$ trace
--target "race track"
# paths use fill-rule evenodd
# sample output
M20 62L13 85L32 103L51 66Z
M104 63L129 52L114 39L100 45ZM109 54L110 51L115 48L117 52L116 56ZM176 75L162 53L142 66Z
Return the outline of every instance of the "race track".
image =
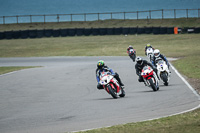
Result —
M0 66L43 66L36 68L26 69L6 74L0 76L0 133L61 133L96 128L146 120L170 115L185 111L196 107L200 105L199 96L195 95L176 73L172 70L171 80L170 81L169 86L164 86L160 81L160 91L154 92L149 88L144 86L144 84L137 81L137 77L135 73L135 63L132 62L129 57L37 57L39 58L34 57L30 58L0 58ZM124 98L114 99L103 90L98 90L96 87L97 84L95 74L96 64L99 59L104 59L106 64L119 74L125 86L126 95Z

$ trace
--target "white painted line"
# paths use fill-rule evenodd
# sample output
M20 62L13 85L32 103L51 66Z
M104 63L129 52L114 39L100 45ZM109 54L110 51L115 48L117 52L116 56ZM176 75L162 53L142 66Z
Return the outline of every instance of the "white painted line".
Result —
M1 74L0 77L3 76L9 75L17 72L21 70L17 70L15 71L10 72L3 74Z
M170 65L175 72L183 81L189 88L191 91L192 89L192 91L199 99L200 101L200 96L196 91L185 79L178 71L170 62Z

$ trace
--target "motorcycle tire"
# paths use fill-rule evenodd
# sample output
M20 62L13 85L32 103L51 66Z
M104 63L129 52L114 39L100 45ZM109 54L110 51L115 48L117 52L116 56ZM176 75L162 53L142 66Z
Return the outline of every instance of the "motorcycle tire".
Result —
M122 92L123 93L118 96L123 97L125 96L125 92L123 89L121 90Z
M130 57L133 61L134 63L135 61L136 56L134 55L130 55Z
M153 78L149 79L149 81L150 85L153 90L153 91L157 91L158 89L154 83L152 79Z
M165 86L168 86L168 78L166 73L162 73L161 76Z
M117 95L114 89L109 85L108 87L107 85L110 95L115 99L117 99Z

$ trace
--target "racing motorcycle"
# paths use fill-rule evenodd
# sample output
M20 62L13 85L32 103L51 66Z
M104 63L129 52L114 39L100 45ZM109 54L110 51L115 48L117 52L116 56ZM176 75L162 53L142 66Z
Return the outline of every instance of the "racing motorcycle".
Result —
M152 61L154 53L152 52L154 52L153 48L148 48L146 51L147 57L148 57L150 61Z
M130 50L126 52L130 55L129 56L133 61L134 63L135 61L136 55L136 51L134 49L130 49Z
M100 76L100 82L99 82L108 93L109 94L114 98L117 99L119 97L123 97L125 96L125 92L121 87L118 82L110 72L102 72Z
M144 80L144 84L147 86L152 88L154 92L155 91L159 90L159 82L158 78L156 74L150 66L144 66L143 70L142 68L141 76L142 76Z
M163 81L164 85L168 86L170 77L170 72L166 63L164 60L159 60L157 64L156 64L158 72L158 74L159 78Z

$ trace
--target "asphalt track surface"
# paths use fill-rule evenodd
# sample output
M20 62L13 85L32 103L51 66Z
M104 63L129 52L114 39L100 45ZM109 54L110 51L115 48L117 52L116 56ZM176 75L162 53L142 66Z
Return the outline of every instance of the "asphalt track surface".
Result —
M42 67L34 68L22 70L6 74L0 76L0 133L62 133L109 126L126 123L142 121L175 114L197 107L200 103L199 98L183 81L172 69L171 79L169 85L170 86L164 86L160 81L160 90L154 93L151 88L146 87L143 83L138 82L134 67L135 63L132 62L129 57L41 57L33 58L0 58L0 66L44 66ZM114 99L103 90L98 90L96 87L97 84L95 74L96 64L99 59L103 59L107 65L117 72L125 85L126 96L123 98Z

